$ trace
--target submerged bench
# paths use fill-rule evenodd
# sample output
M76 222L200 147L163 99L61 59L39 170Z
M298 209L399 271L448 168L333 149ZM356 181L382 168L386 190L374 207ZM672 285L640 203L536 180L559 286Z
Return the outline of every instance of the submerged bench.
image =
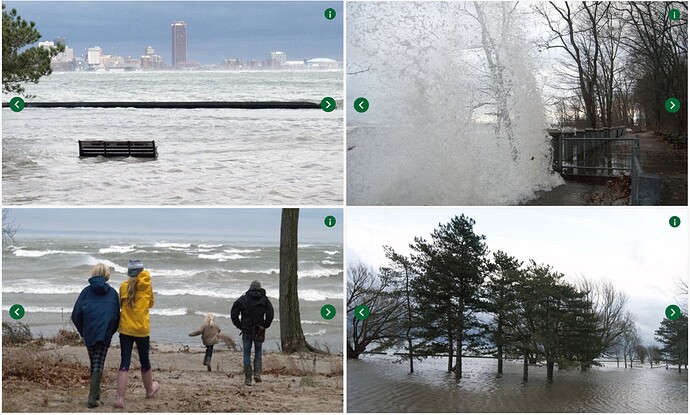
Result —
M101 141L79 140L79 157L94 157L98 156L113 157L136 157L157 158L157 148L154 141Z

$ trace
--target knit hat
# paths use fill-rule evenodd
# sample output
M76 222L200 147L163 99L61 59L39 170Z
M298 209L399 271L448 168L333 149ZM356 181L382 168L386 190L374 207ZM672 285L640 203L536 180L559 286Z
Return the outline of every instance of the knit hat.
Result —
M143 262L138 259L128 260L128 269L127 273L129 277L136 277L144 268Z
M251 282L250 286L250 290L253 289L260 289L261 287L261 285L259 281L257 280L255 280Z

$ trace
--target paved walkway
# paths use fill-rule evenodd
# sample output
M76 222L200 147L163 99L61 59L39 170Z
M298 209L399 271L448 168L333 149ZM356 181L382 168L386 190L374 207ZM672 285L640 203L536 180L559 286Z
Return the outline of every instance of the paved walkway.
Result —
M643 169L646 173L658 174L662 177L661 200L661 205L674 206L686 206L688 203L688 196L687 191L688 187L688 155L687 150L681 150L676 148L667 142L660 136L656 136L652 133L640 134L640 156Z
M662 179L661 200L661 205L674 206L687 206L688 201L687 192L688 175L687 150L679 150L659 137L650 132L640 134L640 155L643 168L645 172L660 175ZM549 191L540 193L536 198L525 203L525 205L568 206L597 205L614 205L629 204L629 198L623 198L620 190L606 185L604 180L600 183L596 182L569 181Z

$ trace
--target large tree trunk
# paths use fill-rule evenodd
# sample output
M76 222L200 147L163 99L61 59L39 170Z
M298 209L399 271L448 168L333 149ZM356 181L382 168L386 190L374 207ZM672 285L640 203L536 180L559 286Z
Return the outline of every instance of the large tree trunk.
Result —
M279 305L281 348L283 353L319 351L307 343L301 325L298 294L298 277L297 273L298 263L298 227L299 209L282 209L280 247Z

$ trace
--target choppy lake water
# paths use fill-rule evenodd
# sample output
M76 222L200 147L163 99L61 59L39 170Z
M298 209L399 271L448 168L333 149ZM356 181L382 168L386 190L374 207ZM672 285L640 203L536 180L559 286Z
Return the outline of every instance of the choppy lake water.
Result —
M347 412L555 412L665 412L688 413L688 379L686 370L679 374L676 369L666 370L662 367L636 366L632 369L616 368L616 363L606 363L604 368L594 368L586 372L576 370L555 372L553 384L546 381L546 367L529 367L529 383L522 384L522 362L505 361L503 377L496 378L496 361L492 359L463 358L463 378L457 384L453 374L446 373L447 360L442 358L415 362L415 374L409 374L409 363L395 364L396 357L367 355L357 360L347 360L348 383Z
M216 323L239 343L239 336L230 319L232 303L247 290L252 280L260 281L275 309L275 322L267 331L266 348L275 349L280 342L278 301L279 285L279 249L278 244L221 240L141 238L64 238L22 237L16 246L2 252L2 299L3 321L11 321L7 310L14 304L24 305L26 313L22 321L30 326L34 335L53 336L61 327L71 328L70 317L73 305L82 289L87 285L92 267L98 263L113 267L110 283L116 290L126 278L127 259L140 258L151 272L155 303L151 311L151 339L160 344L201 345L200 338L186 335L202 324L205 313L212 312L217 316ZM342 319L323 320L319 312L325 303L334 304L338 313L342 313L342 245L310 243L299 246L299 282L300 314L306 338L311 344L326 345L332 351L342 351Z
M343 198L343 109L327 113L319 109L303 110L171 109L28 108L17 114L6 108L2 110L3 168L3 200L5 204L166 205L171 204L239 205L340 204ZM330 96L343 103L342 71L303 71L190 72L83 72L55 73L28 87L27 92L37 96L29 100L46 102L57 101L305 101L320 102L323 97ZM78 140L156 140L159 156L156 160L131 158L107 159L100 157L79 159Z

